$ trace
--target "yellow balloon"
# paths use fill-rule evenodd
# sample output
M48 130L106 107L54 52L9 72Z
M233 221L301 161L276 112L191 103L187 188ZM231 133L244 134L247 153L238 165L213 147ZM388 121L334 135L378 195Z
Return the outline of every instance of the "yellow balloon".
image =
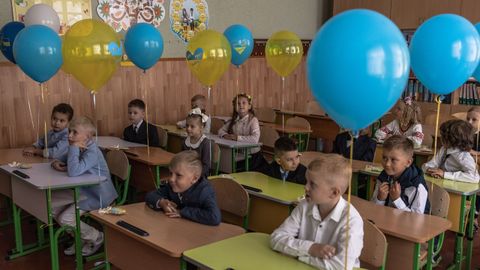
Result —
M201 83L206 86L211 86L220 79L220 78L226 71L229 67L231 59L231 50L229 42L222 34L212 30L207 30L197 33L189 42L187 48L186 57L187 65L192 72Z
M296 34L288 31L281 31L273 34L268 40L265 49L265 54L268 65L278 74L283 77L287 76L297 67L301 60L303 55L303 48L302 44L300 40Z
M118 36L112 28L102 21L90 19L85 19L74 24L67 32L64 37L64 41L62 49L63 59L63 70L70 73L90 91L97 92L111 77L115 72L121 60L122 54L121 44Z

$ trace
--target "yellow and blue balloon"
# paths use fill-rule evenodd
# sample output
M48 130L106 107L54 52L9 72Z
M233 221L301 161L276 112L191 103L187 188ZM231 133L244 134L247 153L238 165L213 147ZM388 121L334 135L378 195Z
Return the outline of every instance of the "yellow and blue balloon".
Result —
M295 33L288 31L280 31L273 34L268 40L265 49L265 56L268 64L276 73L282 77L288 76L298 65L301 61L303 54L303 47L301 42L299 38Z
M124 45L126 53L131 61L138 67L144 70L146 70L155 65L160 58L163 52L163 39L160 32L155 27L150 24L144 23L138 23L129 29L125 37L125 41Z
M237 25L232 25L225 30L224 34L230 44L232 53L231 63L238 67L246 61L250 56L253 50L253 44L254 46L253 38L252 34L248 28L239 24L235 24Z
M13 44L15 39L17 35L21 30L25 28L25 27L24 23L14 21L8 23L4 25L0 31L0 49L3 55L10 61L15 64L16 62L13 55Z

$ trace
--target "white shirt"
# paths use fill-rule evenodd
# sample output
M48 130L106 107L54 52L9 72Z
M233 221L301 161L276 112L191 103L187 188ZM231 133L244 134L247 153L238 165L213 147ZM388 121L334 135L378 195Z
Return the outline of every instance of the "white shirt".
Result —
M469 152L461 150L457 148L451 148L445 149L445 147L442 147L437 154L435 158L433 158L422 166L422 169L426 172L430 168L440 168L444 170L444 178L464 182L479 183L480 177L477 169L477 165L474 159ZM441 161L448 155L444 163Z
M424 137L422 130L422 124L415 124L410 127L406 132L402 132L399 125L398 120L395 119L391 122L385 126L379 129L375 133L375 137L378 141L382 141L393 135L403 135L412 140L415 146L418 147L421 145Z
M143 119L142 119L136 124L132 124L133 128L133 129L137 134L139 130L139 129L143 122Z
M260 128L258 120L256 117L252 117L248 114L241 118L237 117L234 124L232 128L234 134L238 135L238 141L249 142L254 143L258 143L260 138ZM226 122L218 132L218 135L221 137L228 134L228 127L231 120ZM256 147L251 149L250 153L256 153L260 151L260 147Z
M408 198L409 205L411 205L410 209L400 197L393 201L390 199L387 205L398 209L409 212L414 212L424 214L426 204L428 197L428 193L423 184L419 184L417 188L413 187L409 187L405 189L404 193ZM381 205L385 205L385 201L378 200L377 195L378 197L378 192L381 181L377 180L374 192L372 197L372 201L376 204Z
M275 250L293 256L298 257L298 260L316 267L327 270L332 269L344 269L345 246L346 238L347 203L341 196L339 201L335 207L327 217L322 220L317 205L303 201L294 209L289 217L284 221L282 225L271 234L271 247ZM351 204L350 209L350 222L348 260L347 264L349 269L360 266L359 258L363 247L363 221L357 210ZM314 243L326 244L336 247L336 255L330 259L322 259L309 255L308 251Z

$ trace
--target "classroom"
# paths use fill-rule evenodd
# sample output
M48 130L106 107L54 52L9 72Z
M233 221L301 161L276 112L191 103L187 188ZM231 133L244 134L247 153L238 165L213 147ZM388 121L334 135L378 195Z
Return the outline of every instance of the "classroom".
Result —
M480 269L479 209L480 93L480 2L471 0L147 0L0 0L0 269L246 269Z

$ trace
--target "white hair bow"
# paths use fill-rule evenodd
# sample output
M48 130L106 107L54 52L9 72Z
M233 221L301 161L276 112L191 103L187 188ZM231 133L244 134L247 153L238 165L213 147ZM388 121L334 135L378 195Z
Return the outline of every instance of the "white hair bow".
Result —
M202 113L201 109L199 108L194 108L194 110L193 108L189 114L190 115L200 115L202 120L202 123L206 123L207 122L209 117L206 114Z

